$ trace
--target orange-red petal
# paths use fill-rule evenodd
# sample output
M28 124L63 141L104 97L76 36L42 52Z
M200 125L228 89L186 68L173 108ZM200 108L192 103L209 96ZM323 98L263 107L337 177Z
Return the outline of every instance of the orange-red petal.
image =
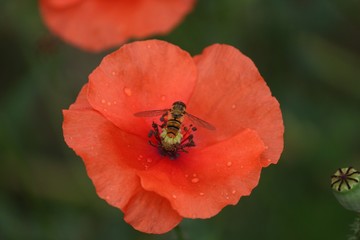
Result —
M44 21L51 31L65 40L70 43L85 50L94 51L99 51L122 44L129 38L138 37L143 37L155 34L164 34L168 32L181 21L184 16L191 10L194 4L194 0L67 0L63 1L57 0L40 0L40 8Z
M86 0L40 0L40 4L42 5L46 5L48 8L57 9L62 9L74 6L75 4L79 4L81 2Z
M256 131L264 142L268 149L263 153L261 161L263 166L277 162L283 149L283 135L284 129L281 111L277 100L271 96L271 92L252 61L235 48L227 45L216 44L207 48L199 55L194 58L198 69L198 77L195 89L188 103L187 111L196 113L198 117L204 118L218 128L215 132L207 131L203 131L196 136L198 145L207 145L221 141L230 138L247 127Z
M247 129L226 140L205 148L194 148L187 154L183 154L177 159L173 161L165 158L145 171L141 171L137 174L141 177L141 183L144 188L165 197L170 201L173 208L178 211L181 216L188 218L208 218L216 214L224 207L230 204L234 205L238 202L241 196L249 195L251 191L258 183L261 171L260 156L265 147L262 141L255 131Z
M145 138L151 127L151 122L154 120L158 121L160 117L152 118L143 118L135 117L134 113L141 111L164 109L170 108L173 102L180 100L186 101L189 97L196 81L196 68L192 58L188 53L173 45L160 40L148 40L125 45L113 53L105 57L101 63L93 72L89 78L89 88L88 99L91 105L105 116L121 129L128 132L143 136Z
M121 209L125 206L133 195L139 184L136 174L119 159L126 157L117 146L118 141L114 141L118 136L120 140L124 137L114 128L116 127L95 111L87 110L67 110L63 112L64 116L63 130L66 143L83 159L89 176L92 180L95 186L98 195L112 205L116 206ZM111 130L114 131L112 136L107 132Z
M125 208L124 212L125 214L125 221L132 225L136 229L140 231L150 233L161 234L169 231L177 225L183 219L171 206L168 200L152 192L146 191L141 189L133 198Z
M158 195L143 190L137 175L137 171L143 171L149 168L153 164L158 162L160 157L156 150L148 144L146 139L142 139L134 135L123 132L99 113L91 108L86 99L87 89L86 84L81 91L75 103L71 105L70 110L65 110L63 128L65 141L84 161L89 176L92 180L94 184L98 195L112 205L117 207L123 211L125 215L125 220L138 230L149 233L163 233L169 231L180 222L182 218L170 205L169 201Z

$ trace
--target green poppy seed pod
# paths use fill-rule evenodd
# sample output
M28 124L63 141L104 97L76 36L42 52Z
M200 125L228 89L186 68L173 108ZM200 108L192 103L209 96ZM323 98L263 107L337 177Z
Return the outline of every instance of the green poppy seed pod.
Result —
M335 196L342 206L349 210L351 210L360 213L360 182L359 184L360 178L360 172L352 167L346 168L339 168L331 177L331 185L333 192Z

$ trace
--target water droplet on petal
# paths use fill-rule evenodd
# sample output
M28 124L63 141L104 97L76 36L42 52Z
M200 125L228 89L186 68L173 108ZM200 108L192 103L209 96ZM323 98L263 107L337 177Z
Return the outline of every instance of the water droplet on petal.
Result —
M113 104L117 104L117 102L115 101L113 101Z
M177 197L174 193L172 196L175 200Z
M204 196L206 194L204 192L200 192L199 194L200 196Z
M164 95L162 95L161 98L162 101L165 101L166 100L166 96Z
M194 183L198 183L200 179L199 178L195 178L195 177L191 179L191 182Z
M124 89L124 93L128 96L131 96L132 94L132 92L130 88L125 87Z
M185 178L188 178L190 176L187 174L185 174Z
M146 160L149 164L150 162L151 164L152 160L151 158L147 158Z
M236 192L236 190L232 190L232 194L235 194Z
M116 74L115 70L114 72L113 70L112 75L115 76Z
M196 177L198 175L194 173L193 176L194 177Z
M230 107L233 109L237 108L236 107L236 105L234 104Z
M230 162L227 162L227 165L228 167L232 166L232 162L228 161Z
M101 103L105 104L107 102L105 101L107 100L103 99L102 98Z
M243 165L241 165L240 167L242 170L243 166Z
M111 106L111 102L108 102L107 105L110 106Z

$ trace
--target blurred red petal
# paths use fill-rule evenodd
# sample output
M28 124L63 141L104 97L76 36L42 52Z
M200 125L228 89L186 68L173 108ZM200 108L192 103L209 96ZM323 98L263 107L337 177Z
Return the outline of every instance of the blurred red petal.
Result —
M104 58L99 67L97 67L89 77L89 93L88 98L91 105L105 116L121 129L142 136L145 138L151 127L152 119L134 117L134 113L141 111L159 109L167 109L171 107L172 103L178 100L186 101L189 97L196 81L196 68L192 58L188 53L173 45L160 40L147 40L149 41L136 42L125 45L118 50Z
M124 211L125 215L125 221L132 225L136 229L143 232L150 233L161 234L169 231L173 228L178 224L179 224L182 218L171 206L168 200L154 193L142 190L140 190L130 201L128 205L126 206Z
M51 8L59 10L60 9L74 6L74 5L79 3L85 0L40 0L40 4L42 5L46 5L48 7L46 8Z
M252 61L235 48L227 45L216 44L205 49L201 55L195 57L198 70L198 79L192 95L189 101L187 111L196 113L200 117L204 117L217 128L216 132L202 131L197 137L197 144L206 145L214 143L230 138L246 128L255 129L268 148L264 153L262 157L262 165L266 166L272 163L277 163L283 148L283 135L284 129L281 111L277 100L271 96L271 92Z
M262 166L260 163L260 155L264 150L264 144L255 131L247 129L225 141L223 141L209 147L192 149L188 154L184 154L179 158L173 161L166 159L157 163L147 170L138 173L141 179L141 183L144 188L167 198L171 203L173 208L177 210L181 216L188 218L208 218L216 214L225 206L231 204L235 205L239 200L241 196L249 195L251 191L258 183Z
M181 21L184 16L192 9L195 0L100 0L67 0L63 1L57 0L40 0L40 8L44 21L51 31L73 45L91 51L100 51L111 47L118 46L130 38L148 36L154 34L164 34L168 32Z

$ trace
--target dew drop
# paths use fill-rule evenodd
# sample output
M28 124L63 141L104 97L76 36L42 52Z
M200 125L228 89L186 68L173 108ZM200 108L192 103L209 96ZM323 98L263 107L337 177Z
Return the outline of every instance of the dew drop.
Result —
M146 160L149 164L150 162L151 164L152 160L151 158L147 158Z
M113 101L113 104L116 105L118 103L115 101Z
M198 183L200 179L195 177L191 179L191 182L194 183Z
M172 196L175 200L177 197L174 193Z
M112 75L115 76L116 74L115 70L114 72L113 70Z
M232 194L235 194L236 192L236 190L232 190Z
M161 98L162 101L165 101L166 100L166 96L164 95L162 95Z
M194 173L193 176L194 177L196 177L198 175Z
M125 87L123 90L124 90L124 92L127 96L131 96L132 94L132 92L130 88Z
M204 192L200 192L199 194L200 196L204 196L206 194Z
M228 161L230 162L227 162L227 165L228 167L232 166L232 162Z
M110 105L113 103L109 102L107 104L108 106L112 106Z
M236 107L236 105L234 104L230 107L233 109L237 108Z
M140 161L141 159L142 161L143 156L141 155L139 155L137 159Z
M187 174L185 174L185 178L188 178L190 176Z
M107 100L103 99L102 98L101 103L105 104L107 102L105 101Z
M241 165L240 167L242 170L243 166L243 165Z

